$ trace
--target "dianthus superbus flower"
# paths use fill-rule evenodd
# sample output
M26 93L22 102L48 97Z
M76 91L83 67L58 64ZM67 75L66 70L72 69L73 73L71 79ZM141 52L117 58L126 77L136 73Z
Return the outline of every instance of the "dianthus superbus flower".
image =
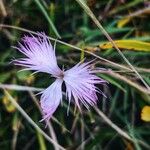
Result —
M46 35L43 33L44 34L39 34L39 36L38 37L30 36L31 37L26 36L22 39L22 43L23 44L19 43L19 47L17 47L18 50L25 55L25 57L14 60L14 64L17 65L25 67L25 70L32 70L38 72L44 72L49 74L56 78L56 79L48 88L41 92L42 94L40 102L43 113L43 119L48 121L56 110L62 100L62 85L64 81L66 88L66 95L70 104L73 99L80 110L80 106L81 102L87 108L96 104L98 100L97 94L95 93L99 93L104 94L94 85L98 84L102 84L107 82L93 74L93 69L91 68L92 62L90 62L84 63L80 62L70 69L65 71L60 69L57 64L56 55L55 56L55 51L52 46Z

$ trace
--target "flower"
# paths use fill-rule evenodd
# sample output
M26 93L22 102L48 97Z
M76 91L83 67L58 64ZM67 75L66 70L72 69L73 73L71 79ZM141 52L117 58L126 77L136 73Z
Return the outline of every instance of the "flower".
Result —
M48 88L41 92L42 96L40 102L43 113L43 120L49 120L58 107L60 103L62 100L62 85L64 81L66 88L66 95L69 101L70 104L73 98L75 102L79 109L81 109L80 106L81 102L85 107L89 109L89 106L92 106L96 104L98 100L97 94L95 93L99 93L103 94L103 92L98 89L95 85L98 84L102 84L107 82L93 74L93 69L91 68L92 62L90 62L84 63L80 62L70 69L65 71L60 69L57 64L56 55L55 56L55 51L52 46L46 35L44 33L40 33L38 37L30 36L32 37L25 36L22 41L23 41L23 44L19 43L19 47L16 48L27 57L23 58L22 58L14 60L14 64L17 65L25 67L25 70L32 70L38 72L44 72L49 74L56 78L55 82L48 87Z

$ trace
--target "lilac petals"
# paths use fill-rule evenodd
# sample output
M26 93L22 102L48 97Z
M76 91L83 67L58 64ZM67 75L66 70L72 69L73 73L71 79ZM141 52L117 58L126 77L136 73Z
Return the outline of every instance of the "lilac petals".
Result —
M57 80L45 90L41 93L44 93L42 94L40 104L41 102L41 107L43 111L44 118L43 119L49 120L54 112L55 112L62 99L62 84L63 80L59 79L55 79Z
M74 98L75 102L80 110L80 102L82 102L86 108L89 108L89 105L93 106L94 105L97 103L98 98L96 94L96 92L100 92L100 90L98 90L94 84L100 84L105 82L105 81L98 77L90 73L92 71L91 67L92 66L88 64L90 63L78 63L78 64L74 66L74 67L70 69L65 72L64 73L64 79L66 86L66 93L69 100L70 101L72 97Z
M61 70L58 66L57 63L55 52L50 42L45 34L39 34L39 36L38 37L30 36L32 37L25 36L23 39L23 44L20 43L18 48L15 48L18 50L27 57L23 58L22 58L14 60L14 64L17 65L25 67L24 71L25 70L32 70L38 72L43 72L47 73L56 78L55 82L42 92L41 101L40 99L41 106L43 113L43 119L41 120L45 120L48 121L56 110L62 100L62 83L64 82L66 86L66 95L69 101L69 104L73 99L80 110L81 109L80 107L81 103L89 110L89 106L93 106L93 105L97 104L98 99L97 92L102 94L103 95L104 95L102 91L96 87L96 84L103 84L107 83L106 81L94 75L94 71L96 71L91 67L93 61L86 63L84 63L80 62L70 69L66 71Z
M45 72L53 75L54 76L58 76L61 72L60 68L58 67L56 58L55 51L54 51L52 46L50 42L47 38L45 34L39 34L39 37L37 38L33 36L31 37L26 36L22 39L23 43L24 44L19 43L19 47L17 49L27 57L25 58L21 58L14 61L15 65L17 65L22 66L26 68L26 70L33 70L39 72Z

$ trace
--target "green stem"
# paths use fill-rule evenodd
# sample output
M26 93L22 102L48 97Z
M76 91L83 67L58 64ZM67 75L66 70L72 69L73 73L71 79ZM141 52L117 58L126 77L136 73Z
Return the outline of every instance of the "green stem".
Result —
M38 126L28 115L20 106L8 92L4 89L4 91L8 98L11 102L18 110L27 121L41 134L46 138L44 139L46 139L51 143L55 145L57 145L58 148L62 150L65 150L65 148L64 148L52 139Z
M58 38L62 38L61 37L54 25L51 19L48 15L44 8L40 2L39 0L34 0L35 2L38 6L47 20L54 32Z
M138 77L143 83L148 90L150 91L150 87L149 86L138 72L132 65L124 55L115 43L107 32L103 27L99 21L97 19L93 13L90 9L85 3L84 0L76 0L79 4L84 10L91 18L93 21L102 32L106 37L112 44L116 50L117 50L120 55L129 66L135 73Z

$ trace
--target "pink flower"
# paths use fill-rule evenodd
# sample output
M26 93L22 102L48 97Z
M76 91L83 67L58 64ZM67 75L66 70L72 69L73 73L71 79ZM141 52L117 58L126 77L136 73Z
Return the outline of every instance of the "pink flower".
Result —
M84 63L80 62L70 69L66 71L62 70L58 67L55 52L50 42L46 36L45 34L39 34L39 36L38 37L30 36L32 37L25 36L23 39L23 44L19 43L19 47L16 48L27 57L21 58L14 61L15 65L17 65L25 67L25 70L33 70L37 72L43 72L51 74L52 76L56 78L55 82L42 92L41 100L40 100L42 111L43 109L43 119L48 121L56 110L62 100L62 83L64 82L66 86L66 95L69 101L69 104L73 99L80 110L80 106L81 102L87 108L96 104L98 100L97 94L95 93L99 93L104 94L94 85L97 84L102 84L107 82L93 74L93 69L91 68L92 62Z

